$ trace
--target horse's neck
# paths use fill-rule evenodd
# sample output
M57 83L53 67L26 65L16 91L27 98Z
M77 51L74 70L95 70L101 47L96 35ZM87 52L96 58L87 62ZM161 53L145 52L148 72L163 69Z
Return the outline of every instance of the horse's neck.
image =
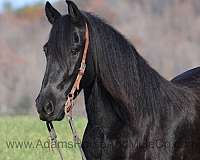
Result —
M98 106L100 104L112 106L114 103L116 107L120 109L120 114L130 122L130 119L135 120L138 110L143 110L148 104L151 108L153 106L156 100L156 96L161 95L161 88L170 87L170 83L163 78L146 63L143 58L139 56L139 55L133 46L119 33L107 25L102 22L98 20L94 19L92 26L90 29L90 57L92 54L95 68L95 73L98 78L100 82L96 81L96 89L94 84L93 89L87 89L86 96L86 105L92 106L91 102Z
M113 65L110 62L111 60L105 57L104 60L102 56L103 62L104 63L98 64L99 70L99 77L96 77L93 84L84 89L85 96L86 108L89 123L101 125L105 128L109 128L117 122L121 124L128 124L136 126L139 124L143 125L143 121L140 116L143 114L143 119L145 119L145 115L147 115L151 112L155 111L155 107L159 107L159 105L162 105L159 99L161 99L161 95L166 93L161 93L163 88L169 89L168 81L161 77L151 68L146 63L143 59L136 64L132 63L136 58L132 57L125 63L120 60L116 59L112 59ZM109 68L114 66L113 63L118 65L113 68ZM131 70L132 67L135 67L134 70ZM153 113L149 115L154 116ZM114 63L113 60L117 60ZM148 110L148 112L145 111Z

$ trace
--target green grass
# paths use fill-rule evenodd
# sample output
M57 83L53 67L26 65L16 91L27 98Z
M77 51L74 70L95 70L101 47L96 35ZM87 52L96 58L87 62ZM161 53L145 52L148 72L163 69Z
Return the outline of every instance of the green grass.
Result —
M41 160L54 160L59 159L59 154L55 151L50 151L48 147L49 138L49 134L46 127L45 123L41 121L36 117L20 116L15 117L1 117L0 120L0 160L36 160L34 159ZM70 160L81 160L80 154L77 146L73 145L73 141L71 133L67 120L63 120L62 122L54 122L54 126L56 130L59 141L65 142L61 149L65 159ZM83 118L76 118L75 121L75 125L77 128L80 137L82 137L87 121ZM13 147L10 147L12 143Z

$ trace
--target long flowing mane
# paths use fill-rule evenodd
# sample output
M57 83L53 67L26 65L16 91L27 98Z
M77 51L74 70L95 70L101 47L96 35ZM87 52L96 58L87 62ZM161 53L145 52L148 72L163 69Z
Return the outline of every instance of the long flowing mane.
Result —
M175 85L158 74L138 53L132 44L118 32L109 25L99 18L88 13L84 13L89 21L91 32L91 50L92 50L99 55L92 55L96 56L97 62L97 69L99 72L99 77L101 77L104 87L108 89L109 93L120 103L127 106L125 111L132 115L129 120L132 119L131 122L146 117L150 118L150 120L158 120L167 118L173 118L181 110L187 114L192 111L187 108L182 104L189 105L191 98L191 93L186 90L183 92L184 88L179 88Z

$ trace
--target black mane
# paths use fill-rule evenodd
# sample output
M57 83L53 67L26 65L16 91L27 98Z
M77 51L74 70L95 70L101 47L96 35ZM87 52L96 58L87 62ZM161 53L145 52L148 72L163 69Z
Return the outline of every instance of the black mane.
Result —
M112 27L106 23L101 19L89 13L84 13L85 17L86 16L90 26L91 48L92 51L99 54L92 56L96 56L98 63L104 63L102 64L98 64L101 69L98 74L103 78L109 75L115 75L105 82L107 86L113 86L108 83L116 83L112 94L116 94L116 100L124 99L126 101L126 105L131 105L131 107L127 107L129 114L133 116L134 120L138 121L139 115L147 115L156 117L151 117L152 120L160 120L160 115L162 112L162 118L168 114L176 116L176 110L183 110L185 113L193 111L186 109L182 104L190 105L191 93L183 89L185 88L179 88L175 85L161 76L140 56L132 44L122 35ZM135 117L135 111L138 114ZM178 97L174 95L179 95Z

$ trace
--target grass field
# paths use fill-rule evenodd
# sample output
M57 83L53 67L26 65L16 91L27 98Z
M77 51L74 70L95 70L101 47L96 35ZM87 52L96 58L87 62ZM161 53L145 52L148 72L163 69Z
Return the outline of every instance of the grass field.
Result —
M49 143L49 135L45 123L41 121L36 117L17 116L19 117L1 117L0 120L0 160L55 160L59 159L59 154L55 151L50 151L48 147ZM77 145L74 145L70 129L68 124L66 120L61 121L63 122L55 122L54 126L57 132L58 139L61 143L61 150L64 155L64 159L69 160L81 160L80 153L79 153ZM75 118L75 124L78 130L79 135L82 136L87 121L83 118Z

